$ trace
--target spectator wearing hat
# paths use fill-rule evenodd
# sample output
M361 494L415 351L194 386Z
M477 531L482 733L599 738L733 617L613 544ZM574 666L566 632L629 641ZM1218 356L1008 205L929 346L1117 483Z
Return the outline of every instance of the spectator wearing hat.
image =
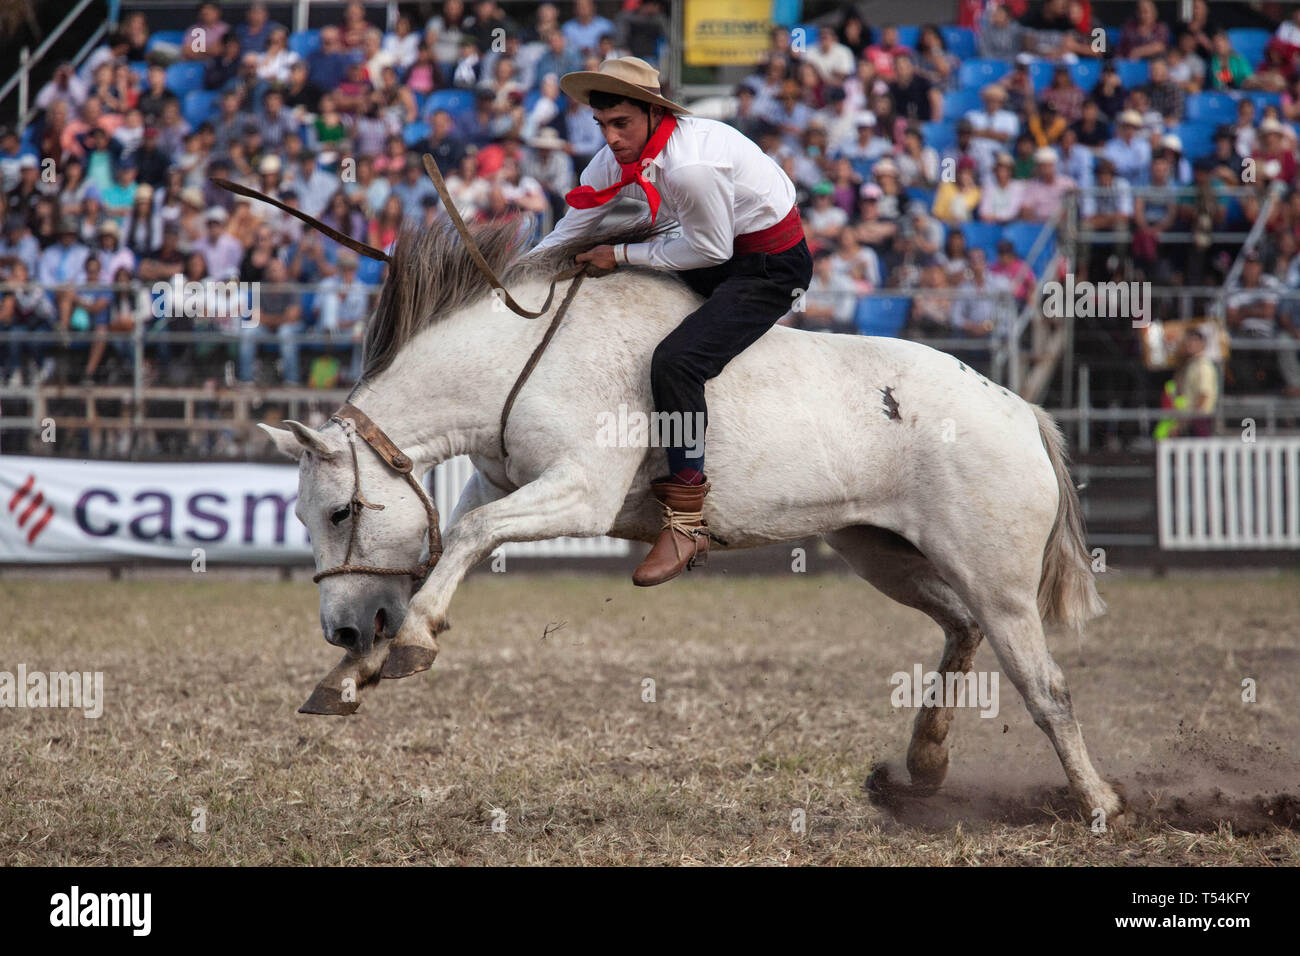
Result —
M1120 113L1116 137L1110 140L1103 149L1103 155L1113 163L1117 174L1133 186L1144 186L1148 183L1152 156L1150 142L1138 134L1142 127L1142 116L1134 110L1126 110Z
M874 161L892 153L892 145L887 137L876 135L877 121L874 113L864 110L856 114L854 122L856 139L852 142L832 150L832 158L844 157L852 161L862 160Z
M132 250L122 245L120 228L114 220L108 220L100 225L97 236L98 247L95 252L95 256L100 262L102 274L108 276L116 275L119 269L124 268L135 274L137 259Z
M230 216L220 207L211 207L204 215L205 234L193 244L193 249L203 257L207 266L207 276L219 280L237 277L244 250L238 240L225 229Z
M527 141L528 148L521 159L521 167L524 174L545 185L552 214L556 219L561 218L566 208L563 197L577 184L572 158L568 154L568 145L552 127L544 127L537 135Z
M41 249L38 240L33 236L26 220L23 216L11 213L6 216L4 224L4 233L0 237L0 265L10 264L10 260L22 261L27 267L29 275L35 273Z
M883 249L894 239L898 231L897 219L885 219L880 216L880 201L883 192L876 183L864 183L859 189L858 221L855 228L861 243L877 250Z
M813 274L808 288L789 315L782 319L780 323L810 331L852 333L856 331L853 320L857 296L855 285L846 273L834 269L832 251L821 247L813 255Z
M1077 183L1070 177L1058 172L1058 154L1050 147L1041 147L1034 152L1035 176L1025 184L1020 213L1020 221L1047 222L1060 211L1065 196L1077 189Z
M830 181L821 181L812 188L812 204L803 217L806 229L811 239L824 243L830 243L848 222L848 216L845 211L834 203L834 187Z
M1015 114L1004 108L1007 98L1006 91L1000 85L990 84L983 89L981 94L983 109L969 111L965 118L970 122L972 129L971 151L978 165L981 179L986 179L991 175L996 154L1020 134L1020 123Z
M975 220L977 211L981 208L982 191L976 179L977 171L974 159L964 156L956 165L956 182L945 181L940 183L935 195L933 210L934 216L946 225L953 226Z
M1279 334L1278 310L1281 296L1287 290L1277 278L1265 273L1262 257L1257 249L1245 254L1240 277L1228 286L1226 318L1230 336L1254 339L1275 339ZM1236 391L1269 393L1279 390L1283 380L1278 365L1279 354L1252 350L1232 350L1229 358L1228 375Z
M872 176L881 191L879 199L879 214L882 219L899 222L903 219L907 202L900 178L897 164L890 157L883 157L872 168Z
M1283 124L1270 117L1261 123L1257 132L1256 148L1253 154L1256 167L1257 182L1270 182L1276 180L1289 184L1294 183L1296 178L1297 166L1294 149L1285 144Z

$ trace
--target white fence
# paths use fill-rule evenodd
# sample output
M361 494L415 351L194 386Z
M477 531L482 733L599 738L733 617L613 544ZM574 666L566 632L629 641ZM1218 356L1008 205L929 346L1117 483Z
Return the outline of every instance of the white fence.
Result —
M539 557L543 558L566 557L624 557L630 553L630 541L607 537L585 538L564 537L545 541L515 542L502 546L505 557ZM442 529L445 531L461 494L475 470L468 456L458 456L438 465L434 471L434 499L440 514Z
M1159 442L1157 453L1157 495L1160 548L1174 550L1300 549L1300 437L1283 438L1260 438L1250 443L1237 438L1179 438Z

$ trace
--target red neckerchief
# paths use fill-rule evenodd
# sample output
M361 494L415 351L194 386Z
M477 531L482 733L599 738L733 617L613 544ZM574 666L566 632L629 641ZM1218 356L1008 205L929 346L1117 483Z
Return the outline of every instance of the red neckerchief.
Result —
M624 175L618 183L604 189L596 190L586 184L568 192L565 197L566 203L575 208L587 209L602 205L611 200L624 187L633 183L639 184L644 191L651 211L651 221L653 225L660 203L660 196L653 184L644 175L644 167L660 153L676 125L675 115L669 111L663 117L655 131L650 137L637 160L629 164L619 163Z

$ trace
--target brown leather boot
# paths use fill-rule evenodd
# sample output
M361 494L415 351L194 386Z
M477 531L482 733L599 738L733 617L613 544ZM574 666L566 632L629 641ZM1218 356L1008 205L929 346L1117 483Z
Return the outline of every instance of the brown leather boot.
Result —
M678 576L684 568L692 568L700 555L707 557L709 542L708 524L702 513L704 499L711 489L711 484L706 481L696 485L686 485L670 479L651 482L651 491L662 506L664 512L662 529L650 552L633 574L633 583L638 586L651 586L661 584Z

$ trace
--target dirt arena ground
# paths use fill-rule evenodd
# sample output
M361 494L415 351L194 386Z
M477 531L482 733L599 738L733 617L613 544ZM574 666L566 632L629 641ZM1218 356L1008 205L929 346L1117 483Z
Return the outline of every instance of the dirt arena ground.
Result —
M0 709L0 864L1064 864L1297 864L1300 854L1300 574L1101 576L1100 587L1112 610L1084 638L1052 636L1094 762L1128 794L1131 824L1096 834L1070 807L1058 758L1005 678L996 719L958 712L947 784L935 797L875 801L862 787L870 768L883 760L898 777L915 712L891 706L891 673L937 667L943 641L935 624L850 577L833 575L744 578L707 569L658 589L635 589L623 576L478 574L461 588L433 671L369 690L353 718L306 717L295 710L340 654L321 640L312 585L209 574L140 580L0 578L0 670L103 670L105 709L99 720L68 710ZM1257 681L1257 703L1242 703L1244 678ZM993 653L984 645L976 669L997 670ZM645 679L654 680L655 702L642 700ZM196 809L206 818L205 833L191 829Z

